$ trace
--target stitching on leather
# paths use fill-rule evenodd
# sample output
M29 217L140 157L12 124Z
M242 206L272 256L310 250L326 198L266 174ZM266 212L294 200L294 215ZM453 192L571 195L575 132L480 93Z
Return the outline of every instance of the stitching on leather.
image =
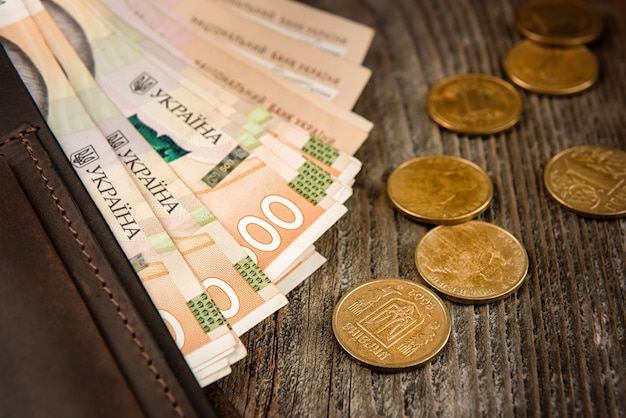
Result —
M36 127L31 127L25 129L21 131L15 135L4 140L0 145L5 145L14 140L22 139L27 134L33 133L37 132L40 129ZM4 155L1 149L0 150L0 155Z
M86 260L88 264L92 269L95 276L101 284L103 290L107 293L109 300L114 306L118 315L131 336L133 341L146 361L149 368L162 388L173 408L180 417L184 417L184 412L178 404L174 395L171 391L147 352L143 344L139 339L125 314L122 311L121 307L103 277L99 274L98 267L93 263L92 258L85 248L85 246L78 236L78 232L73 228L71 219L67 216L65 208L60 204L59 200L54 191L54 187L48 184L49 180L45 175L37 157L35 155L35 150L31 147L30 142L26 135L36 132L39 129L32 127L24 130L6 140L0 145L4 145L14 140L20 140L31 158L50 194L74 238Z

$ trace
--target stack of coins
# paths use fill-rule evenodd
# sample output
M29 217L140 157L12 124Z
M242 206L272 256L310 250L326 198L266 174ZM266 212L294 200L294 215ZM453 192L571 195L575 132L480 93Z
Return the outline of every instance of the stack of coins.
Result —
M438 225L425 234L415 248L415 263L418 273L431 288L452 302L467 304L490 303L504 299L523 286L529 266L526 250L512 234L495 225L474 219L487 209L493 197L493 185L486 172L470 161L452 156L432 155L409 160L395 169L387 180L387 193L392 204L399 212L415 221ZM443 350L451 331L451 319L446 305L432 290L413 281L394 277L367 281L351 289L338 301L333 313L333 329L340 346L357 362L377 370L389 372L410 369L431 360ZM525 89L542 94L566 95L582 91L594 84L598 74L598 60L584 44L597 38L602 30L602 19L597 10L580 0L532 0L515 14L519 31L528 38L513 47L504 59L504 70L513 83ZM544 172L544 182L550 195L562 205L580 214L601 218L611 218L626 215L626 152L603 147L583 146L572 148L556 155L548 164ZM443 79L432 86L427 99L427 110L433 120L446 129L470 135L490 135L510 128L519 121L523 108L521 96L511 84L494 76L483 74L462 74Z
M516 14L516 21L519 31L527 38L514 46L506 55L503 64L506 74L514 83L523 88L540 94L561 95L573 94L589 88L598 78L598 60L585 44L594 40L600 35L603 27L602 17L599 11L589 4L579 0L533 0L521 7Z
M503 62L504 70L512 81L520 87L540 94L565 95L580 92L592 86L598 77L598 59L585 45L598 38L603 28L602 15L594 6L580 0L532 0L516 11L516 21L519 31L527 38L516 45L509 51ZM545 167L543 179L547 191L551 197L564 207L580 215L600 219L616 218L626 215L626 156L622 150L592 145L583 145L567 149L554 156Z
M390 176L387 183L387 192L391 202L403 215L420 222L439 225L427 233L418 244L415 253L415 262L419 273L430 288L411 280L392 278L371 280L356 286L343 295L335 307L332 320L334 333L338 342L351 358L361 364L382 372L409 370L431 360L443 350L451 332L451 317L448 309L437 293L454 302L469 304L494 302L502 299L516 291L523 284L528 268L528 257L522 245L509 233L501 228L486 222L472 220L488 208L493 196L493 185L487 173L472 162L458 157L442 155L432 155L413 159L399 166Z

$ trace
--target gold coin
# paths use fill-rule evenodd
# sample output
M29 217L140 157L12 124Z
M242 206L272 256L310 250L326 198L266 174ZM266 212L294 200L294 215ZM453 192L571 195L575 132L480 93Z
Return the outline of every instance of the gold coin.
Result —
M418 221L436 224L452 224L464 222L477 216L489 206L493 193L493 184L486 172L472 162L458 157L443 155L431 155L417 158L407 161L395 169L388 178L387 185L387 193L393 205L404 214Z
M425 281L450 300L462 303L488 303L503 299L518 289L524 281L528 268L528 257L526 251L516 238L504 229L490 223L479 221L471 221L458 225L437 227L428 232L417 245L415 252L415 261L418 271Z
M464 74L450 77L439 81L431 88L427 100L428 113L433 120L445 128L462 133L484 135L496 133L508 129L519 121L523 106L521 96L510 83L493 76L482 74Z
M555 155L546 165L543 177L545 186L549 194L561 205L581 215L602 219L616 218L626 215L626 152L615 148L593 145L583 145L567 149Z
M391 372L411 369L432 359L441 352L448 340L451 330L451 318L448 310L443 301L429 289L410 280L395 278L381 278L358 285L348 291L339 301L335 307L332 320L333 331L338 342L348 355L362 365L384 372Z
M596 8L585 2L569 0L537 0L526 3L516 13L516 22L521 33L528 38L541 43L564 46L579 45L592 41L600 35L603 26L601 14Z
M560 47L544 45L528 40L523 40L514 46L507 54L504 60L504 69L510 79L516 84L521 87L534 92L544 94L563 95L576 93L591 87L598 77L598 61L594 54L585 46Z

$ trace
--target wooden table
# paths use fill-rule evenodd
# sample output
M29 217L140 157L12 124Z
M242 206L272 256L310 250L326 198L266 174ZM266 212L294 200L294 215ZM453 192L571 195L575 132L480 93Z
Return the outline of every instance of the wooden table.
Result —
M501 59L521 37L514 25L514 12L525 0L308 0L311 5L371 26L377 33L364 64L372 70L372 78L354 110L375 124L369 138L356 155L364 163L347 204L349 211L316 245L329 262L287 296L291 303L242 337L249 356L233 366L233 373L206 391L211 397L220 389L241 416L359 416L626 416L626 219L606 221L587 220L559 207L547 194L542 182L543 167L552 155L572 145L601 144L626 150L626 54L626 1L608 0L594 2L607 14L604 35L589 46L599 59L601 74L597 84L582 94L564 97L537 95L520 89L525 107L520 123L506 133L474 138L445 131L429 119L425 109L427 92L436 80L459 73L480 72L505 78ZM441 355L416 371L380 375L351 361L335 342L330 321L335 303L350 287L376 277L402 277L420 281L413 259L415 246L430 227L407 219L391 207L384 183L392 170L407 159L428 154L447 154L469 159L488 171L495 188L493 203L480 219L502 226L522 241L531 261L526 283L508 299L487 305L467 306L446 302L453 318L451 339Z

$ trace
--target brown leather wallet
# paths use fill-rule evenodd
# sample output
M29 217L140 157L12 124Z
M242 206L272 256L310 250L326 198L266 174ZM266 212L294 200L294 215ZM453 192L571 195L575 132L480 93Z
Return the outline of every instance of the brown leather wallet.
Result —
M0 417L132 417L136 416L171 417L217 416L215 410L199 386L136 275L97 209L71 167L12 65L4 49L0 49L0 252Z

